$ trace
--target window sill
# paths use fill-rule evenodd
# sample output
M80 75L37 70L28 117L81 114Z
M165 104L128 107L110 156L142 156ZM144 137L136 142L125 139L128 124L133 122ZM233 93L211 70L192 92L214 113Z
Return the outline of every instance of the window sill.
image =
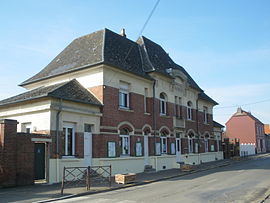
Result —
M120 107L117 109L120 111L130 112L134 112L134 110L129 109L131 108L126 108Z
M165 114L160 114L160 117L167 118L171 118L171 117Z
M151 113L149 113L145 112L144 115L151 115Z

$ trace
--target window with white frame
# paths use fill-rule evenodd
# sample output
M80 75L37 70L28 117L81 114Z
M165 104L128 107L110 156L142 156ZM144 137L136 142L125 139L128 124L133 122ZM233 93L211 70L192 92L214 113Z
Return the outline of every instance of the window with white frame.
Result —
M129 99L130 101L129 94L129 84L124 82L120 82L119 95L119 107L121 108L128 109L130 108L129 101L130 103Z
M130 140L129 131L126 129L122 129L120 132L121 149L121 155L130 155Z
M162 154L166 154L167 152L167 137L163 136L159 139L161 139L161 152Z
M203 109L204 122L205 124L208 123L208 108L204 106Z
M188 137L188 151L189 153L193 153L193 134L191 133Z
M166 99L166 94L164 93L160 93L160 115L166 115L167 111L166 106L167 105L166 102L167 104Z
M145 88L144 91L144 112L147 113L147 100L148 92L148 88Z
M63 151L65 156L74 156L75 154L75 124L68 123L64 123L63 128L64 140L63 147Z
M192 120L192 106L193 106L191 101L188 101L187 106L187 118L188 120Z

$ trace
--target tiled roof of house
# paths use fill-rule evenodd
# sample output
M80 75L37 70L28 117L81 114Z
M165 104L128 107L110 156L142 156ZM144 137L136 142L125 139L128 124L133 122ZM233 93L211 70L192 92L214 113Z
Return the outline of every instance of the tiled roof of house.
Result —
M73 80L71 81L62 83L49 86L45 87L41 87L9 98L4 100L0 101L0 106L17 103L40 98L47 97L59 98L60 99L71 101L83 103L97 105L101 105L101 104L90 92L80 85L80 84L77 80Z
M187 76L188 84L199 91L203 92L201 89L183 67L175 63L169 56L161 46L145 37L141 37L135 42L123 36L106 29L104 29L76 39L72 42L41 71L32 77L20 84L22 86L29 84L48 78L79 70L100 64L106 64L123 70L128 71L151 80L147 73L153 71L158 72L167 76L172 77L168 71L170 68L179 70ZM215 104L218 104L209 97L204 96L203 98Z
M263 124L260 120L251 114L251 112L244 111L243 109L239 107L237 110L238 111L234 114L232 115L236 117L237 116L248 116L253 119L253 120L262 124Z
M270 135L270 129L269 124L264 124L264 133L268 135Z
M226 127L221 124L213 120L213 126L219 128L223 128Z

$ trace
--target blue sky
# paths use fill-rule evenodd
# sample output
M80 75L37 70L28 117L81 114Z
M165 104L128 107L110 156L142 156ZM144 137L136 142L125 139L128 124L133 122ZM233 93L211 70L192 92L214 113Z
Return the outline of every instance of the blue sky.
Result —
M266 0L203 0L191 0L187 1L179 0L161 1L143 33L147 37L160 44L168 52L175 62L183 66L200 86L214 99L221 104L214 109L214 119L223 124L229 119L230 115L236 111L237 105L250 112L265 123L270 123L270 31L270 1ZM45 1L37 0L11 0L1 2L0 9L0 68L1 72L0 79L0 100L15 95L24 91L18 84L32 76L43 68L62 50L75 38L105 28L118 32L125 27L129 39L136 40L145 21L157 0L124 0L105 1L97 0L49 0Z

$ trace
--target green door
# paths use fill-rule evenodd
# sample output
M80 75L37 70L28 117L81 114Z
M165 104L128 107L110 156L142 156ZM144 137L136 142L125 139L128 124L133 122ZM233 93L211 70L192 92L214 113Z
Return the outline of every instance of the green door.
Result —
M43 143L35 143L35 180L45 179L45 144Z

